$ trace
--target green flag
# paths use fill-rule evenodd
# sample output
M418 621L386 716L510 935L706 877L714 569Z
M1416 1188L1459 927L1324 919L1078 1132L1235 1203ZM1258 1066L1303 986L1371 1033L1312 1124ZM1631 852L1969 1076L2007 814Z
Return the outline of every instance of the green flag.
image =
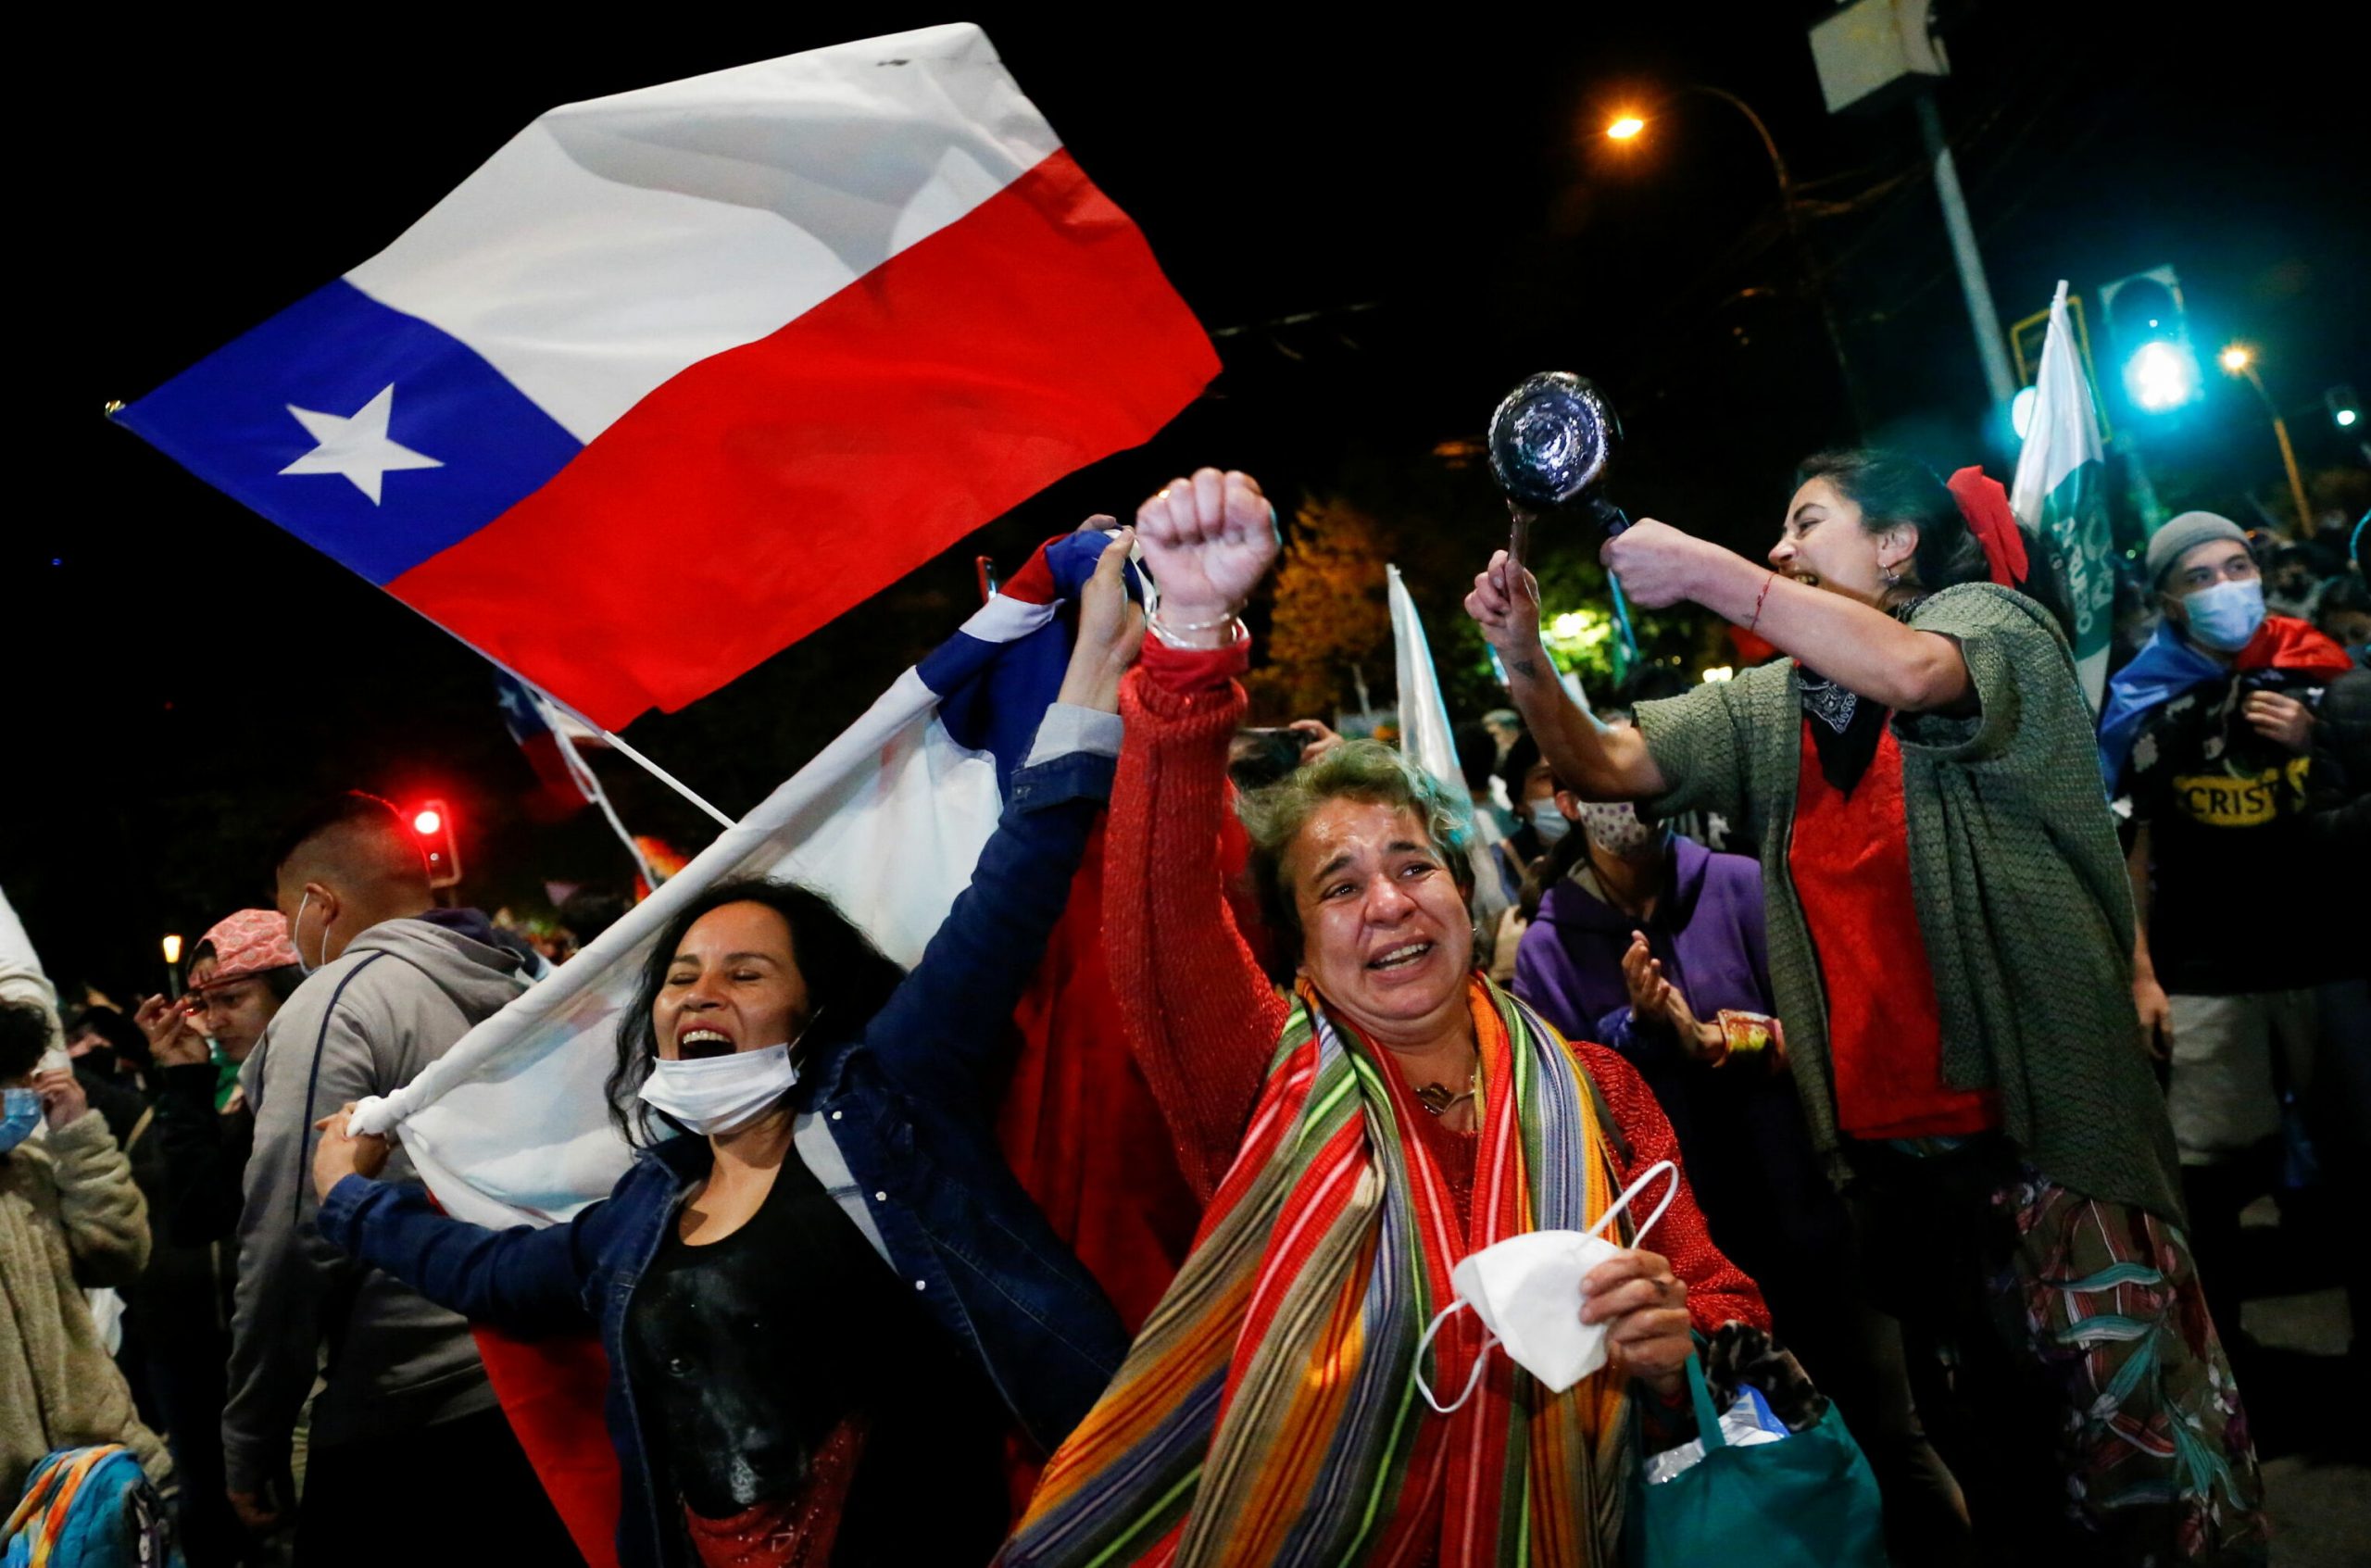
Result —
M2095 394L2069 325L2064 281L2057 285L2039 368L2036 396L2011 491L2011 506L2021 522L2051 544L2074 621L2073 650L2084 694L2096 712L2101 701L2113 624L2114 576L2103 455Z

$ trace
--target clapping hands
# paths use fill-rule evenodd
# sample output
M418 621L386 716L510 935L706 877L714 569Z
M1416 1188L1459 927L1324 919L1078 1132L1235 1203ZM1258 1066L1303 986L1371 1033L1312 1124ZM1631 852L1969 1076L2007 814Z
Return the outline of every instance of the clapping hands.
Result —
M1653 958L1645 934L1634 930L1632 942L1622 959L1625 980L1631 999L1634 1021L1640 1026L1662 1025L1670 1030L1684 1052L1692 1059L1719 1066L1727 1057L1726 1040L1718 1025L1706 1023L1698 1019L1683 992L1665 976L1661 961Z

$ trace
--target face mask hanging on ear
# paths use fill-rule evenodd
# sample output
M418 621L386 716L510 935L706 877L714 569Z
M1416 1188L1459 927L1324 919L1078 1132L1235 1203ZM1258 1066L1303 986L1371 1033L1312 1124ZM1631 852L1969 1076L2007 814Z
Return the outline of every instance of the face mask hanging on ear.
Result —
M1561 1393L1605 1365L1608 1323L1583 1323L1580 1316L1585 1301L1580 1284L1589 1273L1623 1249L1599 1234L1659 1174L1671 1178L1661 1200L1634 1235L1634 1246L1658 1222L1676 1194L1680 1173L1669 1160L1654 1163L1630 1185L1587 1232L1548 1229L1508 1237L1461 1261L1451 1273L1457 1298L1434 1316L1419 1341L1414 1376L1419 1391L1437 1413L1450 1414L1468 1401L1481 1380L1489 1347L1497 1345L1551 1392ZM1452 1403L1443 1404L1424 1374L1424 1355L1449 1316L1469 1308L1482 1323L1487 1334L1466 1385Z
M329 931L329 921L326 916L319 946L319 961L308 965L303 958L298 936L301 919L309 902L310 894L308 887L300 899L299 909L289 922L288 929L292 949L295 953L296 964L301 975L309 975L326 965L329 961L326 951Z

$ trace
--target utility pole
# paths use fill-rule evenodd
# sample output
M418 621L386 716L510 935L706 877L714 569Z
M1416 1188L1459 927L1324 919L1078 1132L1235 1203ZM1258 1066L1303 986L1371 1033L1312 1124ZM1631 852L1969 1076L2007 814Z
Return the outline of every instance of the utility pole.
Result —
M2004 413L2016 393L2017 383L2008 358L2003 334L1951 151L1932 92L1921 91L1916 94L1915 107L1988 391L1997 411Z
M1935 35L1932 0L1842 0L1836 10L1811 25L1808 38L1828 112L1869 114L1912 97L1929 159L1998 428L2005 433L2017 386L1963 192L1929 83L1950 73L1941 43Z

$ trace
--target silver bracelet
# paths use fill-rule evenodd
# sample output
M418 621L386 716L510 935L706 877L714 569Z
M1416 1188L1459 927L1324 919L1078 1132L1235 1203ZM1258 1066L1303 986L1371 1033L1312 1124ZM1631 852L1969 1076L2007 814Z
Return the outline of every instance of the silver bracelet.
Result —
M1232 628L1238 623L1239 616L1231 612L1216 620L1195 623L1171 624L1164 620L1157 608L1148 619L1148 627L1165 643L1177 647L1176 636L1206 633L1223 628Z

